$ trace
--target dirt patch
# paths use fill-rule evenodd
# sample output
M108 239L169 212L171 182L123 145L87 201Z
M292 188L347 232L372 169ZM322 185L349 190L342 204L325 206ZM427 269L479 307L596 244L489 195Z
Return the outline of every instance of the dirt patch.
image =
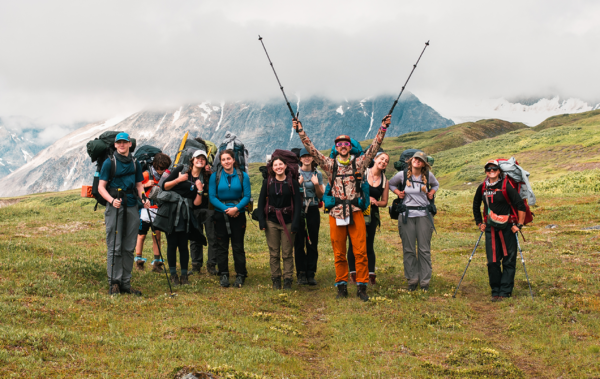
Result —
M2 208L8 206L13 205L17 203L23 199L11 199L9 200L0 200L0 208Z
M34 229L38 232L50 232L54 234L54 235L67 233L71 233L89 228L88 224L81 222L71 222L71 223L59 225L44 226Z

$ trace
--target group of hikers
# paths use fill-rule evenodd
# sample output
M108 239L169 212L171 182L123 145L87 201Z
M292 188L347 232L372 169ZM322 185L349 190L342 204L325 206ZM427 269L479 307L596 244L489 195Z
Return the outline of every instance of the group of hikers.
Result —
M404 168L388 181L385 172L391 157L380 148L392 119L390 114L384 118L372 144L365 151L348 134L336 137L330 157L323 155L312 143L299 120L294 119L292 126L304 147L295 151L275 150L262 171L264 177L257 206L251 214L265 234L270 260L270 272L273 289L292 289L295 265L298 285L317 285L316 276L319 253L320 207L329 213L329 232L334 255L337 298L348 298L348 284L356 285L358 298L368 302L367 285L376 285L376 256L374 241L381 218L379 208L387 208L390 191L398 196L390 208L390 215L396 214L403 252L404 273L409 291L428 291L432 274L431 241L434 230L435 196L440 184L431 170L431 159L423 151L417 151L402 162ZM166 235L168 268L172 285L187 285L191 274L202 272L204 245L208 250L206 267L207 273L220 276L220 287L230 287L229 246L232 251L235 273L234 287L242 288L248 275L244 242L247 222L246 213L253 209L250 179L242 151L227 143L215 151L206 147L210 144L199 137L189 159L175 164L169 156L161 152L155 153L150 165L145 167L132 155L133 141L127 133L121 132L114 137L114 149L98 168L97 193L106 205L105 216L107 251L107 272L110 294L127 293L142 295L130 285L133 267L144 271L143 245L148 232L152 232L153 248L152 272L166 272L160 248L162 230ZM485 164L486 179L476 191L473 203L473 214L477 227L485 234L489 277L493 302L512 296L516 266L517 244L515 236L523 226L528 209L517 189L500 168L501 162L492 160ZM326 181L317 166L327 175ZM180 269L177 274L177 251ZM483 217L480 209L483 202Z

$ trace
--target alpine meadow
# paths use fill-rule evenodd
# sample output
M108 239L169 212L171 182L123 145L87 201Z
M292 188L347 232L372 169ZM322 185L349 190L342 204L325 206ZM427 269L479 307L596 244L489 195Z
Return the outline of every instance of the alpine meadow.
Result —
M498 120L484 120L386 138L382 146L393 164L406 148L420 148L435 159L433 170L441 186L436 198L437 212L431 245L433 272L430 291L407 291L397 223L381 208L381 226L374 244L377 255L377 284L369 287L370 302L359 301L352 290L348 299L335 299L333 285L335 281L334 258L329 237L328 216L321 212L321 221L317 286L293 286L292 291L272 290L268 250L264 233L248 220L245 243L248 276L242 288L220 288L218 276L209 276L206 271L189 276L190 285L173 287L177 295L171 298L165 274L134 270L132 282L144 295L107 295L106 264L106 240L103 207L94 213L94 200L81 197L78 190L0 199L0 377L64 377L183 378L188 372L210 378L600 378L600 135L600 110L589 112L551 117L535 127ZM532 300L519 254L513 296L501 302L490 302L485 244L480 242L456 296L452 297L480 233L472 217L473 193L485 177L484 165L489 159L515 157L530 176L537 203L531 207L535 221L523 228L522 250L533 293ZM258 163L250 163L253 197L257 200L262 180ZM152 257L152 244L147 237L143 256ZM385 173L389 179L396 173L391 163ZM162 239L163 255L168 244ZM396 196L390 193L389 205Z

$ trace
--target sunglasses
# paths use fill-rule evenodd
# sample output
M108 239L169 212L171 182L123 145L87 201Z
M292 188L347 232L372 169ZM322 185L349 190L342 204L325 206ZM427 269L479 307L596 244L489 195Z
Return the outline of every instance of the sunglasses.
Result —
M351 143L346 141L342 141L344 142L340 142L336 143L336 147L342 147L346 146L347 147L351 146Z
M494 171L498 171L500 169L497 167L489 167L485 168L485 171L488 172Z

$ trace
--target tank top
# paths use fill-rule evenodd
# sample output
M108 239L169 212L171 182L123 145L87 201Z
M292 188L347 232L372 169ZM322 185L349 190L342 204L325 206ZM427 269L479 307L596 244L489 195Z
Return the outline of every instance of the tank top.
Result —
M369 189L370 197L372 197L378 201L380 200L384 190L384 175L382 172L381 175L380 184L375 187L373 187L370 183L369 185ZM372 208L378 208L377 206L372 204ZM369 175L373 175L369 172L368 173Z

